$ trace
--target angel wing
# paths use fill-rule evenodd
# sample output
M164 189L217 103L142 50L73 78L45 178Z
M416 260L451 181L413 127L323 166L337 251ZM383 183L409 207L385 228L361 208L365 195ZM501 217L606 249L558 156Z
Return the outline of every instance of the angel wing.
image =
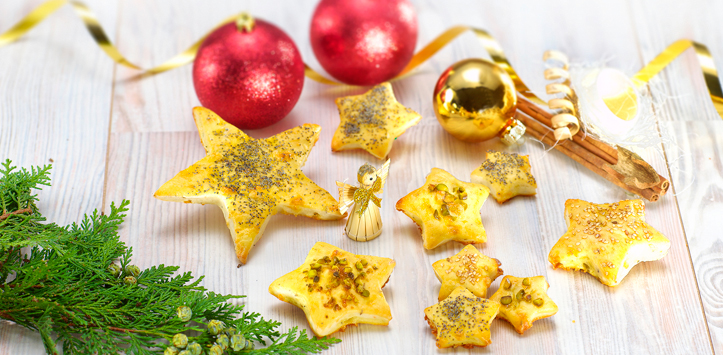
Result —
M339 210L342 215L346 213L346 212L351 206L354 202L354 194L358 188L342 182L336 181L336 185L338 186L339 192Z
M378 182L380 182L380 185L378 191L375 187L374 192L379 194L383 193L383 188L385 184L386 180L388 176L390 164L390 159L386 159L388 160L383 164L381 168L376 171L377 179Z

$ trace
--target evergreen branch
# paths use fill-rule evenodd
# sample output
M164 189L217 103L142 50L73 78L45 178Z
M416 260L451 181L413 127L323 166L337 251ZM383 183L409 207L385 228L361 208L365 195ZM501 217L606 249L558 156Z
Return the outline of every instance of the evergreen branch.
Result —
M0 317L39 332L48 354L57 354L57 343L65 354L98 354L115 353L138 354L176 354L185 347L187 353L205 352L211 354L229 353L288 354L317 353L340 340L311 338L294 328L283 334L277 331L281 323L263 318L257 313L243 312L244 306L230 304L229 300L245 296L223 295L208 291L200 285L203 277L196 278L189 272L177 274L179 267L160 265L143 270L131 264L133 250L120 241L118 231L130 203L123 200L119 206L112 204L108 216L95 212L68 226L45 223L35 204L37 197L32 190L49 183L50 166L19 170L8 160L0 165L0 310ZM265 345L269 342L266 348L254 349L256 343Z
M21 214L34 212L32 208L25 208L19 210L10 212L6 212L1 215L0 216L0 220L4 220L11 216L12 215L16 215Z

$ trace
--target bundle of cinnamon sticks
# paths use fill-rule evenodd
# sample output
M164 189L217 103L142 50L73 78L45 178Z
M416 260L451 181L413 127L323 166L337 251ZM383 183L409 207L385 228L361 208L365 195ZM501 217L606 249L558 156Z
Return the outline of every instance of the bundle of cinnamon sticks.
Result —
M638 195L652 202L656 201L666 193L670 185L669 181L656 172L652 167L636 154L621 147L615 148L605 143L586 135L582 130L574 135L572 140L555 141L551 122L552 114L518 95L518 108L522 113L518 112L515 117L525 125L527 134L556 149L605 179L630 192Z

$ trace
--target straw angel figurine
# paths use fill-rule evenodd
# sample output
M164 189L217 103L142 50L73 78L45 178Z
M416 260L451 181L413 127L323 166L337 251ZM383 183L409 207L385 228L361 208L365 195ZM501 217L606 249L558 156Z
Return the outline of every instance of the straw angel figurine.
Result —
M336 183L339 188L340 198L340 212L343 214L353 205L345 227L346 235L351 239L362 242L373 240L381 234L382 222L380 213L381 199L375 195L383 193L383 188L389 172L390 160L388 159L378 171L371 165L367 163L360 167L357 174L357 177L360 184L358 188L345 183L337 181Z

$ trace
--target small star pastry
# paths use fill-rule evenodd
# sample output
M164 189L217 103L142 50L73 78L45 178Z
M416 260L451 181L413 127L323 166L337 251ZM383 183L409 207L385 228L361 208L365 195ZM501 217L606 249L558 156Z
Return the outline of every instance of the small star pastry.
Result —
M467 245L460 252L453 256L437 261L432 265L436 276L442 284L437 300L441 301L448 297L451 292L459 287L464 287L471 291L476 296L485 298L487 293L487 289L494 280L503 274L503 270L499 268L501 264L499 260L488 257L481 253L472 245Z
M670 241L664 236L645 222L645 204L639 199L607 204L595 204L580 200L572 199L565 202L565 213L568 229L550 251L548 259L555 269L562 268L566 270L582 270L596 277L602 283L608 286L617 286L634 266L643 261L651 261L663 258L670 248Z
M360 323L380 325L387 325L392 318L390 310L381 289L387 282L395 265L394 260L388 258L353 254L326 243L317 242L312 248L303 264L298 268L274 281L269 288L269 292L282 301L295 305L303 310L314 333L320 338L340 330L345 330L346 326Z
M336 99L341 121L332 139L332 151L340 151L361 148L380 159L385 159L391 150L394 140L401 135L409 128L417 124L421 118L419 114L397 102L390 83L386 82L374 87L369 91L361 95L342 97Z
M489 190L483 185L463 182L457 179L449 173L439 168L433 168L424 185L405 196L396 203L396 209L403 212L417 224L421 231L425 249L432 249L451 240L457 241L464 244L482 243L487 241L486 233L480 217L480 210L489 194Z
M558 309L557 305L548 297L547 292L549 285L543 276L528 277L522 278L510 276L505 276L502 281L498 290L490 297L490 301L492 301L500 304L500 308L498 318L507 320L512 325L519 334L523 334L527 329L531 328L533 322L540 319L549 317L557 313Z
M486 159L481 166L472 172L471 177L471 182L486 185L490 190L490 194L498 203L502 203L518 195L535 195L537 186L535 179L532 175L528 156L521 156L516 153L512 153L493 151L486 152Z
M241 263L245 265L250 250L262 234L271 216L277 213L307 216L315 219L334 220L342 218L335 198L303 174L301 170L311 149L318 139L321 127L313 124L307 124L288 130L266 139L253 139L206 108L196 107L193 111L195 121L206 152L206 156L178 174L159 188L153 196L161 200L203 204L210 203L219 206L222 210L235 245L236 254Z
M436 344L438 348L460 347L471 348L475 346L485 347L491 343L490 324L497 314L500 307L498 303L475 295L464 287L458 287L446 299L424 310L425 318L437 339Z

